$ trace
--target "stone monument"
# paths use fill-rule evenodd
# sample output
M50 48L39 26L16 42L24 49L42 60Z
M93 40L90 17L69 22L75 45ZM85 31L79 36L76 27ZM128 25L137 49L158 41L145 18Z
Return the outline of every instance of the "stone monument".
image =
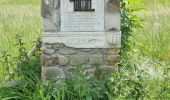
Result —
M119 60L119 49L121 45L120 19L120 7L119 0L42 0L42 12L41 12L43 19L44 32L43 34L42 55L41 57L43 66L42 67L42 79L46 80L46 79L50 78L56 80L66 77L74 72L77 67L83 67L84 71L84 74L93 76L96 70L96 65L105 73L111 73L114 71L114 67Z

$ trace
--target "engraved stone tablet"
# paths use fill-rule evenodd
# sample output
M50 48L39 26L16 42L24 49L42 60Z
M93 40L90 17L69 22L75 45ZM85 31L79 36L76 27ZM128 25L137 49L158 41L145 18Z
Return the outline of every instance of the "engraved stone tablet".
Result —
M80 10L81 8L82 10L83 6L85 7L84 10L80 11L76 11L75 8L75 2L72 1L74 0L62 0L60 1L61 5L61 31L64 32L93 32L98 31L96 32L103 31L104 31L104 0L91 0L91 4L90 9L86 10L86 5L82 2Z

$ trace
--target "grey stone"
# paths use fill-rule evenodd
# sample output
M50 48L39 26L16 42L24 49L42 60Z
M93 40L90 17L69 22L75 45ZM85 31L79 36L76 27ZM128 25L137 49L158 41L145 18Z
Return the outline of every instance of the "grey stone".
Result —
M59 0L42 0L42 3L41 14L44 19L43 21L44 31L46 32L55 31L59 31L60 29L59 30L60 26L59 24L60 22L60 7L59 7L60 5Z
M60 43L43 43L42 46L42 48L48 49L57 50L65 46L64 44Z
M68 62L68 58L66 56L60 55L58 57L58 61L59 65L66 65Z
M86 49L78 49L81 51L88 52L92 50L93 49L89 49L85 48Z
M112 75L115 70L115 66L104 65L106 66L102 66L98 69L100 69L102 73L100 74L105 75Z
M55 32L44 32L43 38L42 39L43 43L61 43L66 44L64 45L69 47L76 48L120 48L121 44L120 46L121 40L120 42L121 38L121 34L120 31L106 32L62 32L58 31L60 32L53 31ZM114 45L114 46L112 45L113 43Z
M52 64L53 60L53 57L48 55L42 54L41 57L42 65L45 67L51 64Z
M99 49L91 49L91 51L89 51L89 53L94 54L98 53L99 51Z
M42 5L40 6L42 7L41 10L41 16L45 18L51 16L52 14L52 8L49 1L47 0L41 0L42 4L41 2Z
M65 74L62 69L55 67L42 67L41 74L42 79L46 80L50 79L54 79L63 78L65 77Z
M65 69L65 72L67 76L71 76L76 73L76 67L70 66L69 67Z
M44 48L50 49L54 46L52 44L48 43L43 43L42 46L42 48Z
M88 64L86 64L81 66L85 69L93 68L92 67L92 65Z
M94 54L96 55L91 55L89 58L90 65L91 64L103 64L104 61L103 56L102 54Z
M52 62L52 63L47 66L50 66L59 65L59 61L58 57L53 57Z
M44 28L45 33L46 32L55 31L57 30L56 26L57 27L51 18L44 18L43 24Z
M55 51L56 50L49 49L45 49L45 52L43 53L48 54L52 55Z
M118 63L120 59L120 55L116 54L118 55L109 55L108 54L107 59L109 63L110 64L114 64Z
M57 65L59 65L59 62L58 57L54 57L52 54L52 56L44 54L42 54L41 57L42 65L45 67Z
M41 13L42 17L47 18L45 17L52 16L52 14L53 14L55 10L59 10L60 8L60 4L59 0L41 0L41 5L42 9L41 7Z
M52 45L52 49L55 50L57 50L65 46L63 43L53 43Z
M113 48L115 49L101 49L101 50L104 54L113 55L117 55L119 53L119 49Z
M84 54L75 54L77 55L72 55L70 58L70 64L73 65L80 65L88 63L88 55Z
M65 55L70 54L75 54L77 51L72 48L64 47L66 48L60 48L58 52L60 52L62 54L67 54Z
M106 31L114 29L115 30L120 30L120 22L121 18L120 13L120 1L118 0L105 0L105 30L108 30Z
M86 79L89 79L95 76L95 72L96 70L91 68L89 69L85 69L83 73L86 77Z
M115 12L119 12L120 10L120 0L104 0L107 1L106 8L107 12L111 12L111 13Z

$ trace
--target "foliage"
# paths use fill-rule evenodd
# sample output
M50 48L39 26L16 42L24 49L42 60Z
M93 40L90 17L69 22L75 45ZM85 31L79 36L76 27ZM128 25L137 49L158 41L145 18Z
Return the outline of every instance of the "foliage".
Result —
M12 77L11 72L11 67L13 64L11 60L11 57L6 51L2 51L2 55L1 58L4 58L0 60L0 61L3 66L2 70L3 70L2 74L4 77L4 79L2 80L7 81L13 80L12 79L11 75ZM5 78L5 76L6 76L6 77Z
M137 16L139 16L137 12L142 12L139 10L143 10L143 8L139 8L138 6L134 6L134 3L136 3L136 1L128 0L121 0L121 12L122 20L121 18L122 24L121 28L122 36L122 45L120 53L121 55L121 60L120 64L118 68L118 72L117 73L113 75L112 83L111 81L112 86L112 90L113 94L120 98L128 99L129 98L137 98L135 99L144 98L169 98L165 95L168 95L167 90L164 88L170 85L169 84L168 85L165 77L164 77L158 78L154 80L152 79L147 80L147 81L143 78L142 77L143 71L144 73L146 69L142 70L137 70L142 66L138 66L138 62L140 61L136 61L141 57L143 57L139 54L141 53L143 49L141 47L141 51L138 55L136 52L137 51L136 47L135 47L138 42L135 41L134 43L132 42L133 40L131 39L132 33L137 32L139 31L139 27L140 29L142 24L142 19ZM144 86L148 86L151 85L153 81L158 81L157 85L158 85L162 88L158 89L159 91L157 95L150 94L151 90L146 90L148 89ZM165 76L169 79L168 72L167 72ZM145 65L148 66L149 66L150 63L149 63ZM148 39L146 36L146 40L151 40L149 39ZM162 47L166 47L164 44ZM151 47L147 47L148 50ZM161 78L162 78L162 82L160 82ZM158 90L153 89L155 90L153 93ZM144 84L146 83L150 85L148 85ZM153 46L152 44L149 46ZM155 65L159 65L158 63ZM162 65L162 67L166 67L164 66ZM148 75L144 75L145 77ZM139 37L142 39L144 38ZM153 69L149 69L152 70L153 72ZM155 62L154 59L153 62ZM168 68L165 69L168 70ZM148 31L148 26L147 29ZM143 44L146 45L148 44ZM152 53L147 53L150 54ZM152 76L147 76L150 77ZM163 83L165 82L166 84ZM163 94L158 94L161 93ZM163 88L163 92L162 90Z
M169 0L154 0L152 4L149 5L144 2L143 6L147 7L147 12L138 12L138 15L142 16L145 20L145 23L143 23L143 27L144 26L142 30L137 30L139 29L134 30L132 38L132 41L135 41L135 51L141 56L148 56L153 58L154 59L158 59L162 61L170 61L170 38L169 40L170 34L169 35L170 29L170 24L168 24L170 21L170 11L169 7L170 3ZM161 4L159 3L162 2Z
M131 62L136 63L134 69L130 69L126 67L122 67L120 71L119 72L115 72L111 78L110 78L103 76L97 79L93 77L89 79L84 75L82 71L82 67L78 66L76 73L73 74L73 76L68 77L65 79L61 79L56 82L51 80L46 83L46 81L42 82L41 81L34 72L29 72L25 71L25 77L18 86L14 87L1 87L0 92L0 99L5 100L9 100L13 99L20 100L71 100L109 100L118 99L125 100L129 99L133 100L138 99L166 99L170 98L169 95L170 91L169 88L170 78L167 73L170 66L162 62L157 61L153 62L152 59L146 58L141 58L139 59L134 59L133 58ZM157 75L151 73L152 69L156 74ZM157 73L158 70L159 72Z
M110 88L112 92L111 93L117 97L123 99L146 99L168 99L169 91L168 87L170 84L170 75L169 73L170 65L168 65L168 63L157 61L159 60L154 60L154 62L151 58L145 57L138 57L140 58L135 57L133 58L131 58L129 62L133 63L134 64L133 67L130 68L125 66L125 67L122 66L119 70L118 72L114 73L110 84L112 84Z
M130 39L130 35L131 37L133 30L134 32L134 28L142 26L141 25L141 23L142 19L135 14L134 13L142 9L142 8L137 7L133 6L134 7L130 6L129 2L130 3L134 3L134 1L128 0L120 0L121 2L121 31L122 35L121 40L121 46L122 44L120 53L121 55L121 59L128 59L129 53L128 55L129 51L133 50L132 49L132 43Z
M17 42L16 46L18 46L19 55L15 58L16 60L16 66L17 66L16 70L18 75L21 76L25 77L27 74L25 73L34 72L39 78L40 76L40 69L41 65L40 58L40 53L35 53L37 54L33 56L35 57L30 58L29 59L27 55L26 48L24 46L25 43L22 42L22 37L21 35L17 35L16 38ZM37 39L36 44L37 48L40 48L41 43L40 39Z
M32 72L36 73L37 76L40 77L40 69L41 65L40 60L40 54L39 52L34 55L33 57L29 58L27 56L27 52L25 47L25 43L23 43L22 36L20 35L16 35L16 39L17 43L15 46L19 47L18 48L19 55L15 56L16 55L10 55L6 52L8 51L3 51L2 53L1 62L3 66L3 77L5 78L4 81L10 81L20 78L18 77L23 78L28 74L24 73L27 71L28 72ZM37 49L38 48L39 48L41 43L42 42L38 39L36 42ZM13 69L14 68L16 69Z
M30 72L29 73L25 73L27 74L24 80L16 87L2 87L0 90L0 98L6 100L12 99L23 100L32 100L30 99L37 100L100 100L98 99L104 100L108 100L108 98L107 93L108 95L106 84L107 80L104 79L106 78L101 78L100 80L96 80L96 78L92 79L87 79L85 75L82 74L82 70L78 68L77 73L76 73L71 77L67 77L67 79L62 79L58 82L56 83L52 81L47 83L46 85L41 83L41 82L37 76Z

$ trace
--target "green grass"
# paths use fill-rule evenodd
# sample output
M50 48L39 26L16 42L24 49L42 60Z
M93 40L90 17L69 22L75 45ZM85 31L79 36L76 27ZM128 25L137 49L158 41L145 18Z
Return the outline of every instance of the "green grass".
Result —
M139 30L136 30L133 34L133 41L134 41L138 44L136 45L142 55L149 56L155 59L165 60L166 61L170 61L170 10L169 5L170 7L170 1L168 0L152 0L148 1L144 0L143 3L143 7L147 8L147 11L139 12L139 14L145 21L145 23L143 25L143 29ZM151 1L153 2L150 2Z
M148 5L149 6L153 4L160 5L167 5L169 2L170 4L170 0L140 0L144 5Z
M14 45L16 45L16 39L15 41L16 34L19 34L23 36L23 40L26 44L27 50L28 51L32 48L34 43L33 43L40 35L41 37L42 29L42 23L40 15L40 0L0 0L0 57L1 55L1 51L8 51L9 54L15 56L18 54L18 48ZM3 73L2 67L5 66L0 64L0 81L2 81L2 71Z
M40 5L40 1L42 0L0 0L0 5L32 5L36 6Z

